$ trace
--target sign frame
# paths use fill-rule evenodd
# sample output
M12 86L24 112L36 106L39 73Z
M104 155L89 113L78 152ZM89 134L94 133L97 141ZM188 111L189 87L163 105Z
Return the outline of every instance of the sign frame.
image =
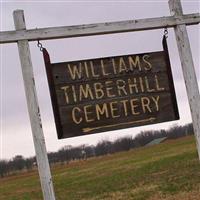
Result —
M188 25L200 24L200 14L196 13L185 15L183 13L181 2L180 0L168 0L171 16L145 19L130 20L126 21L105 23L100 23L89 25L84 25L46 28L30 29L26 29L25 19L23 10L16 10L13 12L13 16L15 24L15 30L0 32L0 44L13 43L17 43L18 47L25 90L28 109L32 131L33 140L35 149L39 175L43 194L44 200L55 200L54 188L48 161L46 147L40 115L40 112L35 85L33 70L29 45L29 41L47 40L51 39L68 38L84 36L99 35L110 34L124 32L129 32L168 28L172 27L175 32L176 40L183 73L189 102L197 148L199 160L200 160L200 120L199 116L200 110L200 97L198 84L194 66L190 44L186 27Z
M73 62L77 62L92 61L102 59L118 58L119 56L106 57L100 58L90 59L78 61L73 61L61 63L51 63L50 56L46 48L43 49L43 56L45 64L46 71L49 88L54 117L57 133L58 139L62 139L72 137L80 136L97 133L108 131L117 130L127 128L135 127L145 125L155 124L160 123L167 122L180 119L179 118L178 106L177 104L175 91L172 74L170 61L168 49L166 36L164 34L163 37L162 41L163 51L150 52L146 53L136 54L135 55L149 54L158 53L163 53L164 55L164 60L166 64L166 72L168 79L169 90L171 101L170 107L171 106L173 107L174 115L174 119L168 120L159 121L159 120L153 123L153 118L149 118L145 120L137 120L130 122L132 121L126 120L128 121L120 124L113 125L111 124L103 126L88 128L84 128L82 129L89 130L84 132L80 130L75 133L68 133L68 134L63 130L62 123L61 115L59 109L59 105L57 97L57 94L54 81L54 76L53 72L52 65L67 64ZM124 55L120 57L131 56L129 55ZM72 82L68 82L73 85L73 80ZM106 102L107 98L103 100ZM73 126L73 124L70 125ZM76 126L75 123L74 126ZM99 81L102 79L98 80Z

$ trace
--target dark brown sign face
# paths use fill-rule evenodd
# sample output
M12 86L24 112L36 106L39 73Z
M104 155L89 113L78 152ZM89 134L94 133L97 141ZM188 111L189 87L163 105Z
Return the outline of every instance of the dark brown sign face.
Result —
M51 97L56 125L58 134L58 138L64 138L78 136L107 131L158 123L175 120L179 118L169 60L167 49L164 51L112 57L94 59L59 63L51 64L49 58L48 53L44 49L44 54Z

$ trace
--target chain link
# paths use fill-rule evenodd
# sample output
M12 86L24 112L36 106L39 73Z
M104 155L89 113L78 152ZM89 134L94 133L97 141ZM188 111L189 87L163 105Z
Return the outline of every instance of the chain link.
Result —
M43 49L42 43L40 43L39 39L37 45L41 52L42 50L43 52L44 47Z
M167 39L168 37L168 29L166 27L164 30L164 35Z

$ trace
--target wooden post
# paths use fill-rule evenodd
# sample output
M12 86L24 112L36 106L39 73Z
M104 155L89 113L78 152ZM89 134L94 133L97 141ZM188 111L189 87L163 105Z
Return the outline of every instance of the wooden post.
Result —
M180 58L182 66L183 73L187 91L190 107L192 117L194 132L196 137L196 141L198 152L199 158L200 160L200 98L197 79L195 73L194 65L193 61L192 56L189 40L186 28L186 25L178 25L174 27ZM175 17L182 16L183 14L182 8L180 0L169 0L169 4L171 15L174 15Z
M66 38L79 37L97 35L101 35L118 33L139 31L159 29L164 28L168 28L183 24L190 25L194 25L200 23L200 13L192 13L194 14L189 14L181 16L177 18L173 16L160 17L154 18L138 19L132 20L120 21L105 23L99 23L82 25L66 26L57 27L43 28L25 30L11 31L6 31L0 32L0 44L7 43L11 43L16 42L20 40L37 41L38 39L43 40L55 39Z
M43 194L44 200L55 200L54 190L53 187L50 169L47 154L43 132L38 103L35 86L32 64L28 40L20 40L22 41L18 41L18 47L22 71L26 96L28 108L32 131L33 138L35 149L38 168ZM13 14L15 26L16 30L25 30L26 28L23 10L15 10Z

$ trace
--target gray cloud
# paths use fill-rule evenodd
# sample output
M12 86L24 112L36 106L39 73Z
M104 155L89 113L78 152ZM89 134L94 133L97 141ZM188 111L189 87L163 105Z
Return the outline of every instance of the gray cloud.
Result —
M10 30L14 29L12 14L13 10L18 9L24 9L27 26L27 28L59 26L115 21L143 18L158 17L170 15L167 1L148 2L108 2L104 2L49 3L39 2L19 3L15 2L11 3L1 3L3 18L3 22L1 30ZM2 47L2 66L3 95L2 99L3 107L3 141L2 154L4 158L9 158L17 154L21 154L27 156L35 154L32 142L30 124L27 110L17 46L16 44L5 44L0 47ZM157 51L162 49L161 41L164 30L154 30L152 31L147 31L131 33L124 33L111 35L97 36L46 41L42 41L43 45L47 48L51 56L52 62L57 62L80 59L139 53L144 52ZM49 151L55 150L64 145L70 144L77 145L81 143L95 143L99 140L106 137L113 139L128 134L136 134L141 130L152 129L167 128L175 122L171 122L155 125L147 126L140 128L134 128L82 137L62 140L57 140L56 134L45 71L42 55L36 45L36 42L31 42L30 45L38 95L47 147ZM177 48L173 30L169 28L169 35L168 42L170 53L170 57L181 118L180 125L191 121L190 113ZM199 58L200 51L199 40L199 25L188 27L188 31L194 60L197 75L200 83ZM185 13L199 12L198 1L184 2L183 3Z

